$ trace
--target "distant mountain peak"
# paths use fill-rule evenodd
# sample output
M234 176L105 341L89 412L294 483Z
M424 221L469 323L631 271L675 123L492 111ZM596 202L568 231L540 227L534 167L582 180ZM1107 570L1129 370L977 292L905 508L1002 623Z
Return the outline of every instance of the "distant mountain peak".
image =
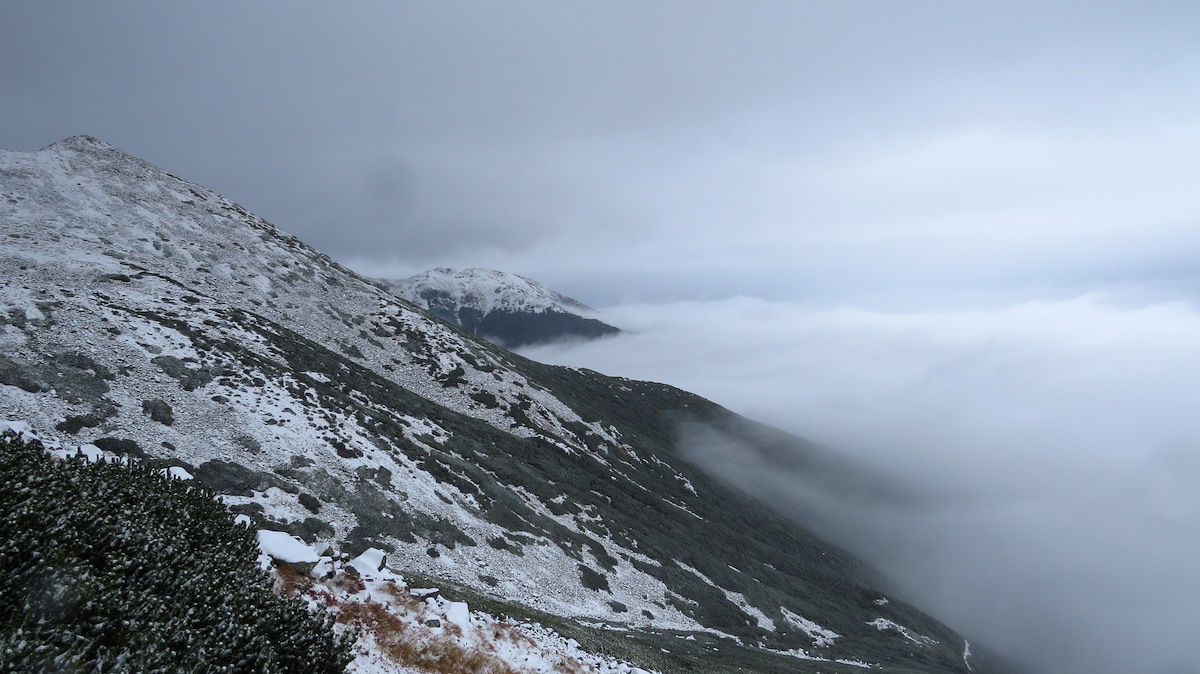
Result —
M555 291L535 280L507 272L484 268L455 269L439 267L405 279L378 281L382 287L469 332L486 338L501 345L513 347L570 338L594 338L619 333L618 329L589 316L598 312L581 302Z
M51 144L42 149L42 151L56 151L67 150L81 152L93 152L98 150L122 152L118 148L103 140L89 135L75 135L58 141Z
M557 292L535 280L508 272L485 268L471 268L458 270L445 267L440 267L396 282L405 288L414 288L419 291L431 289L446 291L461 299L462 303L486 313L497 310L542 312L547 311L558 311L568 313L595 313L595 310L579 301Z

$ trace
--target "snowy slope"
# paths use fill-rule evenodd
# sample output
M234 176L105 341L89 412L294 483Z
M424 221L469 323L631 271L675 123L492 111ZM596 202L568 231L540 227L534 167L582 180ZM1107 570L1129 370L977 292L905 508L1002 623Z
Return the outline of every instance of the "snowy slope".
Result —
M303 599L310 611L331 615L337 630L355 634L348 671L361 674L413 674L429 670L467 674L652 674L630 664L584 651L578 644L535 622L493 615L447 598L440 589L410 587L402 576L387 567L387 553L374 547L353 558L325 547L322 553L287 532L257 528L258 566L273 577L277 591ZM41 437L26 423L0 421L0 445L6 450L18 443L33 443L56 460L81 458L88 463L116 463L117 470L132 470L137 461L107 453L94 446L63 446ZM64 577L82 579L87 577L85 555L40 555L29 543L53 540L23 532L5 550L36 566L55 558L69 568ZM182 530L158 531L156 543L134 533L123 541L127 548L150 545L156 564L136 566L143 572L163 570L157 565L175 556L165 553L164 546L187 547ZM127 516L124 525L147 525L157 517L169 518L190 528L205 518L196 508L184 507L178 499L170 498L154 516L141 512ZM56 478L41 472L30 491L36 501L55 493ZM19 603L39 584L20 583L7 588L6 599ZM201 585L196 578L181 579L203 567L194 565L173 570L172 577L191 588ZM9 516L22 519L29 502L8 500ZM164 653L166 660L180 664L197 655L193 643L186 652L175 651L176 658ZM76 637L95 632L64 615L64 621ZM161 471L176 480L191 481L195 478L178 466ZM111 552L122 549L120 540L104 536L98 545ZM17 647L13 655L27 660L24 665L31 666L29 649ZM30 568L10 565L5 568L28 579ZM91 483L93 489L120 497L122 491ZM251 524L245 514L224 525L237 527ZM0 635L12 639L15 625L4 623ZM64 525L65 534L82 533L77 522ZM220 552L241 556L226 549L189 552L190 556ZM20 486L21 476L9 473L7 487ZM57 516L69 521L80 515L67 510ZM47 647L62 656L62 642ZM184 629L204 629L203 620ZM215 537L226 545L236 539ZM159 587L145 591L159 597ZM131 582L145 581L141 577L122 579ZM204 524L220 530L216 521ZM206 559L211 563L220 557L209 555ZM224 579L231 579L226 567Z
M460 270L437 268L406 279L376 281L380 286L469 332L506 346L514 346L572 338L593 338L619 333L618 329L599 321L594 310L533 280L510 273L480 268Z
M746 422L705 400L672 388L533 363L442 323L220 196L89 137L74 137L35 153L0 152L0 388L0 418L25 420L66 444L86 444L180 468L220 492L231 507L266 526L357 554L371 547L387 550L393 567L499 601L543 612L577 639L662 672L690 671L715 659L741 671L861 671L860 664L907 671L965 671L963 639L945 626L877 589L876 581L857 561L695 470L675 450L675 426L680 420L717 426L730 438L742 437ZM907 630L877 628L882 619Z
M351 488L366 474L407 475L402 508L428 518L429 537L444 536L450 547L436 560L425 553L434 540L426 540L410 552L418 566L455 577L467 573L477 583L475 568L493 548L463 550L454 541L496 539L507 531L476 514L478 488L466 477L458 488L422 468L424 450L450 445L452 435L434 419L380 408L365 395L351 365L365 366L395 388L380 398L407 392L521 438L539 438L562 453L605 464L615 451L632 465L642 461L611 426L583 420L564 403L505 363L503 352L468 341L223 198L163 172L92 138L72 138L32 155L4 152L3 211L6 241L2 259L7 278L0 311L10 316L2 339L0 383L8 384L3 410L9 416L76 431L98 424L114 437L133 438L145 453L170 455L194 467L245 453L253 470L272 477L242 478L232 504L265 506L277 517L303 521L313 514L298 501L298 492L278 487L280 462L302 473L314 459L330 493ZM575 581L554 587L528 578L527 559L503 553L494 567L517 591L538 584L546 600L588 615L609 613L604 601L580 602ZM323 506L321 532L347 538L375 509L399 508L401 499L380 494L380 503ZM563 578L575 576L578 562L555 544L535 545L538 569L555 568ZM648 579L632 569L622 596L640 596ZM365 414L387 418L392 446L387 445ZM550 512L551 506L521 493L522 508ZM163 424L143 409L170 408L171 424ZM671 611L681 627L696 624ZM301 335L317 344L292 344ZM333 353L346 360L319 362ZM414 446L407 455L393 444Z

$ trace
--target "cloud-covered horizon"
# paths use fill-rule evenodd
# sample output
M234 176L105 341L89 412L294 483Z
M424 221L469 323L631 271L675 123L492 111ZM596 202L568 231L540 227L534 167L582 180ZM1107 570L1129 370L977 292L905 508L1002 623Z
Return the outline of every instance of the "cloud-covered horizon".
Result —
M1053 285L1190 279L1200 244L1200 196L1191 179L1200 169L1200 44L1193 38L1198 12L1193 2L953 2L851 4L760 0L741 7L705 0L655 2L363 3L336 6L301 0L283 6L229 2L175 5L124 0L99 4L75 1L7 4L0 12L0 147L29 151L79 132L90 134L220 192L359 271L392 279L439 266L483 266L521 273L596 302L652 301L747 294L793 300L898 287Z
M710 441L690 447L696 462L771 501L878 566L910 599L970 637L1053 672L1182 672L1200 662L1200 649L1190 634L1200 590L1194 563L1200 553L1200 425L1195 414L1200 312L1187 301L1125 306L1093 294L1064 300L1024 302L989 311L906 313L812 307L747 298L708 302L616 306L604 310L603 318L631 331L612 339L524 350L536 359L679 385L753 418L813 440L937 498L907 506L873 504L823 493L773 466L748 461L743 449Z

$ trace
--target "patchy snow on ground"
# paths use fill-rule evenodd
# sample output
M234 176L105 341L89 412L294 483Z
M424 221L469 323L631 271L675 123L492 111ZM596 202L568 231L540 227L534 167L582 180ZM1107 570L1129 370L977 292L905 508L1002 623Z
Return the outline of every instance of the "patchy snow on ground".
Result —
M723 593L727 599L748 615L755 619L758 626L769 631L775 631L776 627L774 621L768 617L765 613L750 603L743 594L725 589L713 581L697 569L676 560L676 564L690 573L699 577L707 584Z
M825 647L832 646L841 635L795 613L784 607L780 607L780 611L791 624L802 631L812 640L815 647Z
M486 612L472 610L466 602L446 600L437 588L409 588L400 575L387 568L385 552L372 548L348 562L331 555L320 555L284 532L260 530L257 537L263 555L281 563L274 571L280 588L306 599L311 609L331 612L344 629L359 629L354 659L347 671L357 674L409 674L417 672L437 672L513 674L656 674L626 663L583 651L578 643L540 625L498 618Z
M908 640L916 644L923 646L927 646L937 644L937 640L927 636L921 635L905 627L885 618L878 618L867 623L881 631L891 630L895 631Z
M372 547L353 559L324 554L287 532L260 529L256 533L262 569L274 568L279 588L307 599L310 609L331 612L343 629L358 628L359 634L349 672L360 674L415 674L429 672L516 674L658 674L630 664L583 651L578 643L536 623L501 619L481 611L473 611L466 602L446 600L437 588L409 588L401 576L386 567L386 552ZM0 430L13 432L28 441L44 442L48 454L64 459L80 455L89 461L122 460L91 445L63 446L44 440L24 421L0 421ZM162 471L175 479L192 479L185 469L175 467ZM235 520L236 525L250 525L244 514Z

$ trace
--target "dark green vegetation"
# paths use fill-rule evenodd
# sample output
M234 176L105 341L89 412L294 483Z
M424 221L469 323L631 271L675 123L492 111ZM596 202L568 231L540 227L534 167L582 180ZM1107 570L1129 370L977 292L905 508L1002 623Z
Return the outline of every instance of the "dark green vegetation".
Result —
M0 439L0 517L6 533L0 543L0 670L10 672L341 672L349 661L349 639L336 637L328 620L309 612L302 602L275 594L255 561L257 550L252 529L233 525L230 515L208 489L167 478L150 466L55 460L37 443L25 442L7 431Z

